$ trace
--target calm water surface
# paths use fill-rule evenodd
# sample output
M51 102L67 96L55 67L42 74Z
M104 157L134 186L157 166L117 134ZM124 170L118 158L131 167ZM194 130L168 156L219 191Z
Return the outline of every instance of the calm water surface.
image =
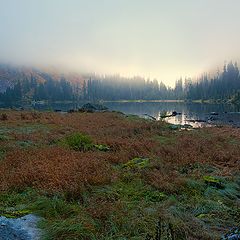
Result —
M132 114L137 115L143 117L147 114L159 119L161 115L171 114L174 110L175 112L182 113L174 117L170 117L165 119L167 121L174 124L190 124L196 126L200 126L204 123L197 122L193 123L192 120L201 120L209 122L209 118L212 112L215 112L219 114L219 116L215 116L216 120L220 116L228 116L229 122L231 121L231 117L236 121L240 123L240 106L233 105L229 104L218 104L196 103L170 102L106 102L103 104L111 110L119 111L128 114ZM35 104L33 107L38 110L53 110L58 109L64 111L71 109L79 108L85 103L74 104L76 103L69 103L65 104L61 103L53 103L51 104Z
M205 123L194 122L191 120L202 120L208 122L212 112L216 112L220 115L212 117L212 118L217 119L221 118L221 117L228 116L226 122L223 117L222 119L228 124L230 118L234 120L238 126L240 123L240 114L235 114L240 112L240 106L233 105L229 104L218 104L196 103L170 102L106 102L103 104L111 110L119 111L128 114L132 114L137 115L143 117L147 114L152 116L159 120L161 115L171 114L174 110L175 111L182 114L177 115L177 116L165 118L166 121L173 124L190 124L195 127L199 127L207 124ZM80 108L83 103L77 106L73 104L57 104L49 106L50 108L55 109L67 110L71 108ZM40 108L47 108L44 105ZM39 106L35 106L36 108ZM234 115L230 113L234 113Z
M196 126L200 126L204 123L195 122L194 124L191 120L203 120L209 122L209 118L212 112L216 112L221 116L228 114L234 113L235 114L240 112L240 106L233 105L229 104L220 104L194 103L172 102L111 102L104 104L112 110L120 111L127 114L133 114L141 116L144 116L145 113L159 119L161 115L170 114L174 111L182 113L174 117L165 118L165 120L171 123L176 124L190 124ZM240 114L237 115L240 122Z

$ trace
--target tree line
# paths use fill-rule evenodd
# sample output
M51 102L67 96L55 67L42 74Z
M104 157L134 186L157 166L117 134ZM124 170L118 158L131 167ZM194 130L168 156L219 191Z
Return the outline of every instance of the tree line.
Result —
M83 98L92 101L101 99L106 100L135 100L139 99L144 100L217 100L228 100L234 98L239 98L240 94L240 77L237 63L228 62L230 63L224 65L222 71L212 76L208 74L203 74L200 78L196 80L189 78L181 79L177 80L173 88L167 86L162 82L159 83L156 79L152 80L145 80L144 78L138 77L128 79L116 76L101 78L91 78L88 82L84 84L84 94Z
M224 64L222 71L217 73L214 77L208 77L207 74L203 75L198 81L189 80L186 85L186 99L194 100L198 99L207 100L205 99L221 100L225 100L230 99L240 91L240 79L238 66L236 62L235 63L229 62L228 64Z
M42 82L37 81L37 79L33 77L25 78L17 81L15 85L12 87L7 88L5 92L0 93L0 102L5 102L9 103L27 100L38 101L44 100L55 101L73 101L74 97L73 87L70 82L69 82L63 78L58 81L53 80L52 78L48 78L46 81Z
M122 100L206 100L210 99L217 100L221 100L233 98L238 98L240 95L240 78L237 63L228 62L230 63L224 65L223 70L210 78L206 73L197 80L194 80L190 78L180 79L177 80L174 88L166 86L163 82L159 82L155 79L151 80L140 77L126 78L118 75L110 76L98 76L90 77L82 82L76 83L72 83L63 77L59 81L55 80L49 75L44 76L45 81L39 81L33 76L19 79L14 85L10 87L4 92L0 93L0 102L13 102L25 100L33 100L38 101L42 100L57 101L77 101L79 100L90 101L109 100L107 101Z

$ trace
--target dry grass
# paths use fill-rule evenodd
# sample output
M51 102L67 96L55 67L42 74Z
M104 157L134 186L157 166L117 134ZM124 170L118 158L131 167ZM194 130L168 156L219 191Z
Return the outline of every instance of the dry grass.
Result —
M166 218L173 219L177 226L181 228L182 224L190 239L209 239L209 232L201 230L202 222L190 211L196 204L205 211L205 198L198 190L198 185L192 188L186 185L190 182L204 185L202 176L209 173L205 172L213 167L213 176L233 176L240 171L240 129L224 127L220 128L210 128L187 131L174 131L169 129L167 124L160 122L148 121L135 118L131 119L116 113L80 113L64 114L45 112L3 111L0 114L4 114L8 117L0 120L0 135L4 135L0 141L0 150L6 151L0 159L0 191L5 192L16 190L20 192L29 188L52 195L63 195L65 199L79 199L86 214L97 223L92 231L94 235L101 237L91 239L99 239L107 233L114 237L119 232L130 239L136 235L143 237L146 232L155 228L154 222L158 214L162 214L158 206L165 206L161 201L153 203L149 200L139 199L139 191L146 189L145 194L156 194L159 190L169 197L173 195L182 199L176 211L177 217L171 213L172 206L179 204L169 199L165 201L170 203L166 208ZM103 152L93 149L85 152L69 150L66 146L62 146L57 142L74 133L82 133L90 136L94 144L105 144L110 147L110 151ZM131 169L122 168L122 164L136 157L149 158L151 162L143 168ZM68 227L64 230L58 218L54 224L59 224L59 229L51 228L56 239L60 239L59 236L69 236ZM66 224L71 229L73 219L77 229L80 219L78 215L75 219L69 218ZM82 236L82 231L80 225L78 229L72 230L72 236ZM191 199L191 193L199 194L199 199ZM21 146L23 142L28 143L27 147ZM215 205L220 209L218 200ZM231 190L235 195L235 186ZM190 199L193 206L188 206ZM77 210L79 207L79 201L77 201ZM88 221L81 220L87 225ZM96 194L95 189L100 190ZM149 193L151 187L153 192Z
M208 129L202 129L197 132L191 132L187 134L182 133L177 137L175 145L171 145L165 146L160 149L159 155L163 157L166 162L177 165L200 163L210 164L220 168L223 172L227 168L229 171L234 170L239 170L240 168L239 160L240 152L239 144L232 144L228 141L231 135L232 131L236 133L236 130L232 129L228 129L228 131L224 131L216 132L216 128L210 128ZM236 135L235 140L240 140L240 131L238 131L238 135Z
M161 161L155 161L151 170L145 176L148 182L155 187L164 191L174 193L179 192L183 186L184 188L185 179L179 172L179 168L186 168L188 175L191 174L195 177L200 177L205 174L202 168L197 166L201 166L205 165L215 167L216 171L214 173L215 175L224 176L229 176L239 172L240 168L240 151L239 144L231 144L230 139L240 140L240 133L239 129L227 128L219 129L214 128L200 129L198 131L184 132L180 133L175 140L175 144L162 145L157 150L156 154Z
M5 159L1 163L0 174L2 178L0 185L0 190L18 189L16 190L23 189L27 187L31 187L47 191L51 193L67 193L72 195L81 193L89 185L96 185L108 183L111 181L111 167L105 160L104 154L98 153L94 155L86 153L80 153L56 147L49 147L49 148L26 150L17 150L7 155Z
M39 149L21 150L15 147L10 152L0 166L0 172L3 180L0 185L2 189L27 187L32 186L42 189L54 191L63 191L69 189L76 189L70 191L78 191L85 183L92 184L98 184L110 181L111 175L111 166L106 162L113 163L124 163L135 157L149 157L153 159L160 159L161 161L151 168L146 175L149 182L154 186L169 191L173 191L179 187L184 180L180 177L178 172L179 166L191 165L195 163L211 164L217 167L222 175L230 174L233 171L239 171L240 167L239 161L240 149L238 144L230 144L228 139L234 139L240 142L240 130L231 128L220 128L222 129L211 128L188 132L176 133L167 129L164 123L144 121L140 119L130 120L119 114L115 113L78 113L68 114L29 112L5 111L2 113L7 115L7 119L1 125L15 128L25 126L36 126L35 130L29 133L19 133L14 131L10 134L14 141L31 141L42 145ZM95 143L103 143L110 146L111 151L106 153L100 153L96 151L84 153L78 153L58 147L49 147L48 145L57 141L70 133L79 132L90 135ZM152 137L157 135L163 135L176 138L173 144L161 144ZM47 127L47 131L38 127L43 125Z

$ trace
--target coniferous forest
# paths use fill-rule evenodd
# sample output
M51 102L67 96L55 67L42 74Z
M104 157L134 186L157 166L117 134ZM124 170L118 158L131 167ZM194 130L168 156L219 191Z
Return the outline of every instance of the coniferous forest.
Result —
M151 80L140 77L125 78L118 75L108 76L87 76L81 81L77 82L72 82L66 78L62 77L58 80L54 80L49 73L44 75L44 81L39 81L33 76L23 76L22 74L17 77L14 84L10 84L6 89L2 90L0 94L0 102L14 102L27 100L38 101L44 100L53 101L76 101L81 100L94 101L105 100L109 101L124 100L212 100L216 101L231 100L235 102L239 102L240 82L239 70L236 63L229 62L223 66L223 70L210 77L209 74L204 74L198 79L185 78L177 80L173 88L165 85L163 82L159 82L157 79Z

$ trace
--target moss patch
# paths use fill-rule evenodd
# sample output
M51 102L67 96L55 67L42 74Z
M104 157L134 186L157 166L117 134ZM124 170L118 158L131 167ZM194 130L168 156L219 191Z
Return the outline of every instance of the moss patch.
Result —
M215 177L211 176L204 176L203 179L207 185L208 184L210 186L211 186L215 187L219 189L223 189L224 187L224 185L221 180Z
M147 158L135 158L131 160L124 164L123 163L123 168L133 169L136 168L145 168L149 166L150 160Z

